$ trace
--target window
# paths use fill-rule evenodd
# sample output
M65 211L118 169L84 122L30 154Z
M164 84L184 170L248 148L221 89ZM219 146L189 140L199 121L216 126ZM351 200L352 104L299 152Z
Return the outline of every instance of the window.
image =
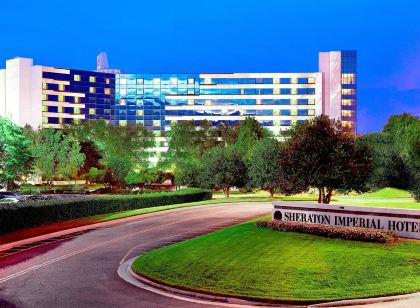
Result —
M310 105L314 105L315 103L315 99L308 99L308 104Z
M62 106L58 106L58 113L62 113L63 111L63 107Z
M315 82L315 78L313 77L308 77L308 84L314 84Z
M126 100L124 99L120 99L120 105L126 105Z
M142 78L138 78L137 77L136 82L138 85L143 85L144 83L144 79Z
M95 115L96 114L96 110L93 108L89 108L89 114L91 115Z
M80 75L74 75L74 81L80 81L81 79Z
M188 84L194 84L195 80L194 78L188 78Z
M42 122L45 124L49 123L48 122L48 118L46 117L42 117Z
M47 112L47 106L43 105L42 107L42 111L45 112Z
M279 78L273 78L273 84L279 84L280 82Z
M297 89L296 88L292 88L291 90L291 94L297 94Z
M353 73L344 73L346 74L342 74L342 84L355 84L356 82L355 74Z
M49 100L48 99L48 95L44 94L42 96L42 100L45 101Z
M137 116L143 116L144 113L143 110L137 110L136 112Z
M160 78L154 78L153 81L154 86L155 85L159 85L160 83Z
M351 117L352 115L352 111L350 110L342 110L342 116L347 117Z
M195 94L194 89L188 89L188 95L194 95Z
M58 87L59 91L64 91L64 85L63 84L59 84Z
M127 120L119 120L119 126L127 126Z
M192 99L190 99L187 101L188 105L194 105L194 100Z
M95 93L95 87L89 87L89 93Z
M297 105L297 99L291 99L291 105Z
M342 89L342 95L355 95L355 89Z
M139 95L143 95L144 93L144 89L142 88L137 88L136 90L136 94Z
M43 89L46 90L48 89L48 87L47 83L43 83Z
M345 106L350 106L354 105L354 99L342 99L342 105Z
M313 109L309 109L308 111L308 115L312 116L315 115L315 110Z
M96 77L92 76L89 77L89 82L93 82L92 83L96 82Z
M126 85L127 84L127 80L125 79L120 79L120 85Z
M106 84L110 84L110 78L106 78L105 80Z
M278 88L274 88L273 90L273 94L280 94L280 89Z
M298 83L298 79L296 78L291 78L291 83L293 84L297 84Z
M58 97L58 101L60 102L64 102L64 96L63 95L59 95Z
M78 107L74 107L74 114L80 114L80 108Z
M341 122L343 126L348 128L352 128L353 124L352 126L352 122L348 121L343 121Z
M74 103L79 103L79 97L74 97Z
M153 126L160 126L160 120L153 120Z
M291 110L291 114L292 116L296 116L297 114L297 110Z
M109 88L105 88L104 90L104 94L109 95L111 94L111 92Z

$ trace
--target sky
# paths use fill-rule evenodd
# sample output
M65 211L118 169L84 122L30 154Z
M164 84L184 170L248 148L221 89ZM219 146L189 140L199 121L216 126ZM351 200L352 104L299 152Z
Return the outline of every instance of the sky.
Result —
M420 1L414 0L349 1L317 0L252 0L201 0L93 1L89 0L55 1L38 1L0 0L0 67L4 67L6 60L17 56L33 58L35 64L88 70L95 69L97 53L106 51L111 66L127 73L171 73L229 72L318 72L318 51L355 49L358 53L358 132L363 133L380 131L390 115L407 112L420 117Z

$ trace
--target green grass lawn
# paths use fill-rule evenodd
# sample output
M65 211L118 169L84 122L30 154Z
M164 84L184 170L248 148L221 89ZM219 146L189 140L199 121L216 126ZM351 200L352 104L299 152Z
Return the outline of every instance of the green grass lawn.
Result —
M135 271L155 278L168 284L234 296L301 302L322 301L406 293L420 291L420 241L405 240L393 245L388 245L331 239L305 234L273 231L256 227L253 221L152 251L137 259L133 265Z
M154 207L120 212L100 216L100 221L105 221L132 216L172 209L211 204L231 203L242 202L270 202L274 200L293 201L317 201L317 196L309 194L303 194L292 196L276 196L272 199L267 192L261 191L254 193L241 193L239 192L232 194L230 198L225 198L222 193L214 193L214 200L209 200L197 202ZM376 192L359 195L346 196L340 195L333 197L332 204L356 205L365 206L390 207L413 209L420 209L420 203L415 202L407 191L393 188L385 188Z
M420 210L420 204L413 199L408 191L398 189L394 188L385 188L375 192L358 195L345 196L333 196L337 200L331 203L349 205L372 206L378 207L397 208L416 209Z

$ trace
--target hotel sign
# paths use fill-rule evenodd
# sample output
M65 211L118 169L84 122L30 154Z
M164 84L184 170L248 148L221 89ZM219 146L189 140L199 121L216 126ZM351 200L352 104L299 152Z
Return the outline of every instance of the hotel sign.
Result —
M273 220L279 220L295 222L301 222L313 224L322 224L343 227L358 227L387 230L391 230L401 237L420 239L420 210L411 210L391 208L370 207L358 206L324 205L317 205L312 203L302 202L273 201Z

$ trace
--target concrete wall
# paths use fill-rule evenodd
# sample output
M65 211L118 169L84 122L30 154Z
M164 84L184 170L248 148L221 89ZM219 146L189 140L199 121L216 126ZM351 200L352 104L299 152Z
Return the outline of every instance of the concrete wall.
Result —
M41 125L42 121L42 66L33 66L33 60L25 58L16 58L6 61L6 69L1 71L0 76L0 115L6 116L10 118L12 122L20 126L31 125L34 129Z
M323 76L323 98L322 96L323 113L327 115L331 118L341 120L341 51L333 51L331 52L319 52L319 70Z

